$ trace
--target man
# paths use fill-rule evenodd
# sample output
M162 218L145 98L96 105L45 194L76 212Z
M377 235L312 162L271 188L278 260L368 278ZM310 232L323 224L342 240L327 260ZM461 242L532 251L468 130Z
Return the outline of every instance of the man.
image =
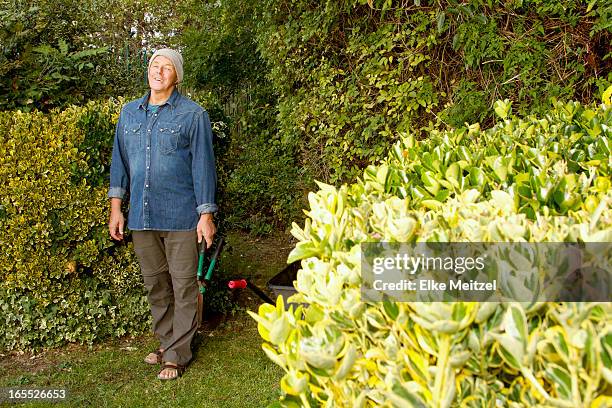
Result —
M161 381L179 378L192 357L190 346L197 329L196 317L198 288L196 279L198 250L196 242L200 243L204 238L207 248L211 246L216 229L212 214L218 210L215 201L216 174L212 144L212 132L208 115L201 107L178 92L176 86L183 78L183 58L176 50L160 49L153 54L148 67L149 92L143 97L127 104L123 107L116 129L112 157L109 196L111 205L109 232L114 240L123 240L124 219L121 209L122 198L129 192L129 207L128 228L133 231L134 248L139 262L153 318L153 330L160 342L160 348L147 356L144 361L150 364L164 363L158 377Z

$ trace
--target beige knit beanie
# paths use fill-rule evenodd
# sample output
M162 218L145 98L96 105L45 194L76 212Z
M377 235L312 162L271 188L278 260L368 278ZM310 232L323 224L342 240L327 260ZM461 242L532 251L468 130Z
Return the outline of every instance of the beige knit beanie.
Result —
M167 58L171 61L174 66L176 72L177 78L177 83L182 82L183 78L183 59L181 55L178 51L171 49L167 48L163 48L156 51L152 56L149 61L148 67L149 69L154 59L158 56L163 56Z

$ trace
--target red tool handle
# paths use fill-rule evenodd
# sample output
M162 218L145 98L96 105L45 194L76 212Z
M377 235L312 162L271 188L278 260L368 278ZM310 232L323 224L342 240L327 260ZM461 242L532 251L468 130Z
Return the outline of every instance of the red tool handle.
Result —
M241 279L237 280L232 280L228 282L228 287L231 289L241 289L246 288L247 284L247 281L244 279Z

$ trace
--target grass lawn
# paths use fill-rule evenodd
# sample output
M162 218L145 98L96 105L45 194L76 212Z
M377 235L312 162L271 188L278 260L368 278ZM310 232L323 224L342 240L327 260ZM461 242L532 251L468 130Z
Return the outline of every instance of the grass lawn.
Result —
M90 350L87 346L71 345L59 349L47 350L37 355L12 353L0 356L0 387L21 387L66 388L69 394L66 402L58 405L76 407L160 407L164 406L219 407L264 407L278 399L282 370L266 358L260 347L261 341L255 323L246 313L245 309L256 310L259 300L249 292L244 291L238 296L243 308L233 316L224 317L217 326L212 323L198 335L194 360L181 379L161 382L156 377L158 366L150 366L142 362L143 357L158 346L155 338L151 335L110 340L96 345ZM229 246L222 258L223 269L232 274L249 278L263 286L267 279L282 269L291 246L288 237L282 235L256 240L244 234L230 234L227 239ZM28 404L24 406L43 406L43 404Z

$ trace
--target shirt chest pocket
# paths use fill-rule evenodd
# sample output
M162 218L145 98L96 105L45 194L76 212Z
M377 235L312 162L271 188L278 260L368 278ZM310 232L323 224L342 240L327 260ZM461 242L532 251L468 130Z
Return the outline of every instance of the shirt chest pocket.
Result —
M142 141L141 128L141 124L137 123L132 123L134 124L129 124L125 125L124 130L124 140L126 148L128 152L134 152L138 151L141 147Z
M184 146L186 141L185 133L182 124L167 122L159 122L158 127L158 141L160 152L164 154L171 154L179 148Z

